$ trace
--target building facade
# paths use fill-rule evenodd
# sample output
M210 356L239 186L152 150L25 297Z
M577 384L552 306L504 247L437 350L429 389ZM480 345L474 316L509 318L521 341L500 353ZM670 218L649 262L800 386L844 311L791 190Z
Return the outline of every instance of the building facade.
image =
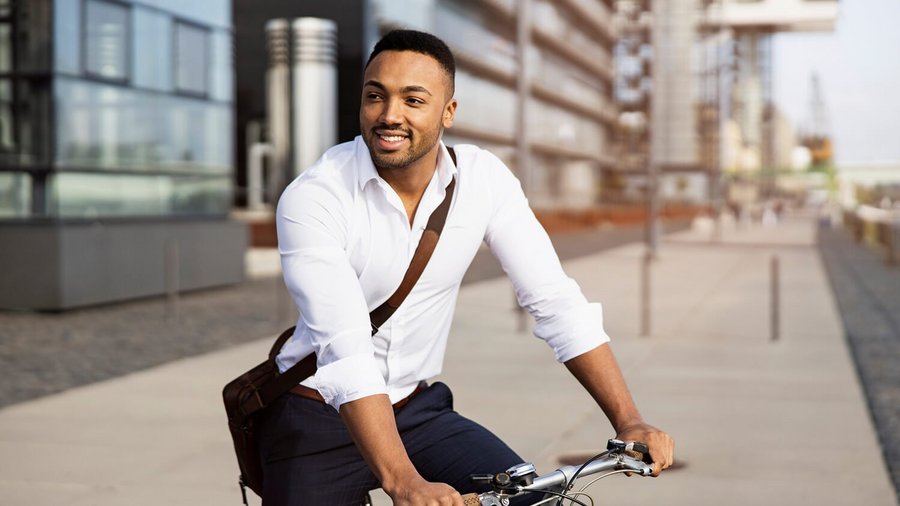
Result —
M0 3L0 264L5 267L0 290L0 307L59 309L163 293L167 288L190 289L241 281L246 234L241 225L226 220L232 204L233 174L233 74L231 6L229 1L180 2L176 0L7 0Z
M246 73L241 58L261 59L264 19L318 16L334 20L338 26L339 140L348 140L358 133L359 91L365 59L379 37L392 28L411 28L433 33L447 42L457 58L457 96L459 104L455 126L444 134L447 143L474 143L493 151L518 174L533 205L543 209L592 207L599 202L602 170L614 165L613 132L618 110L612 97L614 73L612 53L616 37L611 0L518 1L510 0L364 0L283 5L271 0L237 0L235 5L238 28L238 140L243 137L253 121L262 121L265 98L264 85L259 73ZM253 16L253 26L243 32L240 11ZM244 111L245 104L254 111Z
M617 36L613 0L531 0L524 2L509 0L452 0L412 1L372 0L375 28L380 34L393 27L408 27L432 32L447 42L457 58L457 96L459 103L455 126L444 134L448 143L472 142L492 150L517 173L533 206L542 209L580 209L592 207L600 202L602 173L616 163L613 154L614 130L618 112L613 96L614 71L613 52Z

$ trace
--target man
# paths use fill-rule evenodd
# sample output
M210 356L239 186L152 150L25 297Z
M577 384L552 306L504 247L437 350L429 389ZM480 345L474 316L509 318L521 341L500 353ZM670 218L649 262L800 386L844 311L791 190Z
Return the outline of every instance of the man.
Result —
M620 439L648 443L657 475L673 461L673 441L665 434L641 420L608 345L599 305L587 303L575 282L566 277L548 238L531 211L517 181L498 158L472 145L455 146L456 164L441 141L442 130L452 126L457 103L454 97L455 60L443 41L416 31L393 31L375 46L365 69L360 116L361 137L331 149L286 189L278 205L277 227L285 281L301 312L295 335L277 357L282 371L314 351L319 365L315 375L270 407L263 422L261 448L265 471L264 504L358 505L368 490L381 486L397 505L462 505L460 494L477 490L468 476L505 469L523 460L490 432L453 411L450 390L440 382L423 389L423 382L439 374L460 281L483 240L491 248L512 280L520 303L535 317L534 334L545 340L606 413ZM447 185L456 180L452 206L437 247L418 283L391 319L372 336L368 313L392 294L401 281L430 214L444 198Z

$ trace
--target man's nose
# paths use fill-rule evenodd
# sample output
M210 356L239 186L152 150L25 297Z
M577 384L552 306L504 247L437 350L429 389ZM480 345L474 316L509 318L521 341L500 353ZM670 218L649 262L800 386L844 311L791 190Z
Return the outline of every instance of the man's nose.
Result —
M383 124L394 125L402 123L401 105L398 100L388 100L385 101L380 120Z

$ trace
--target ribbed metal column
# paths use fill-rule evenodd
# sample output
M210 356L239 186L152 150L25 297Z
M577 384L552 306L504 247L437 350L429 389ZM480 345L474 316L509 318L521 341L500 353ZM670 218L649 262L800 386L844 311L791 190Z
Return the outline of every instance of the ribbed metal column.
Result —
M315 162L324 151L337 142L337 24L331 20L305 17L293 21L294 49L293 77L294 173L299 174Z
M266 24L266 32L268 55L268 66L266 74L267 96L267 119L268 139L271 146L271 165L268 186L268 201L274 204L287 182L291 157L290 114L290 28L289 21L285 19L273 19Z

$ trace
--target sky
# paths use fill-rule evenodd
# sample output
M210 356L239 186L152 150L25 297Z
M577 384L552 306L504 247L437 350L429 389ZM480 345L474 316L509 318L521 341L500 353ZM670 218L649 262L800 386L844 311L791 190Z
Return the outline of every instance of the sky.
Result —
M818 73L835 146L835 158L838 166L875 162L895 162L900 166L900 30L896 27L900 19L900 0L840 0L840 10L835 32L828 34L780 34L775 37L773 45L774 100L798 128L811 120L810 94L812 72Z

